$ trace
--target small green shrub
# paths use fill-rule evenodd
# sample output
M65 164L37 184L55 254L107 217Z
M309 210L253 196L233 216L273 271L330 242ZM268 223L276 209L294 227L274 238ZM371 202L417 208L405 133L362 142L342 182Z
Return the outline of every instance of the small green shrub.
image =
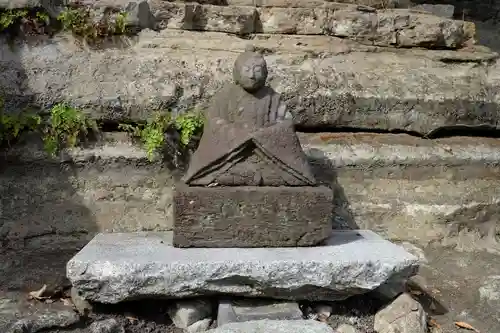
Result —
M97 44L108 37L115 35L120 35L131 34L132 32L127 25L127 12L123 11L110 11L105 13L100 20L96 20L90 8L74 7L67 7L55 18L51 18L43 8L23 9L8 9L0 10L0 33L6 33L12 38L18 35L19 32L29 35L52 34L58 31L66 31L70 32L81 41L85 41L89 44Z
M42 9L29 9L31 10L23 9L10 9L0 10L0 33L7 33L12 37L17 35L21 30L24 34L31 35L48 33L50 30L50 23L51 23L49 15Z
M132 125L128 124L120 124L119 129L129 132L133 136L139 138L141 142L146 150L147 157L151 162L154 158L154 154L163 147L164 141L164 134L170 125L171 123L171 118L170 114L157 113L145 124Z
M14 114L6 114L4 111L4 102L2 98L0 98L0 143L5 143L10 144L14 140L18 139L21 133L27 131L37 131L41 123L41 117L37 114L26 112L22 112Z
M48 14L40 11L37 11L35 16L36 16L37 19L48 24L50 20L50 18Z
M186 146L189 144L194 136L200 133L203 128L204 123L204 119L202 113L198 112L189 112L179 116L174 119L174 124L175 128L179 131L180 135L180 139L181 145Z
M165 132L172 127L176 129L180 134L180 144L184 147L190 143L193 137L201 132L204 122L201 113L195 112L189 112L174 118L171 117L170 113L158 113L145 124L132 125L128 124L120 124L119 129L129 132L133 136L139 138L141 142L146 150L148 159L152 161L156 152L163 148L165 141Z
M7 29L12 27L17 23L23 18L28 16L28 11L23 9L8 9L1 12L0 13L0 32Z
M127 31L127 26L126 22L127 18L127 12L121 12L116 15L116 16L114 24L112 26L114 34L125 34L129 31Z
M43 138L45 150L52 155L55 155L60 149L65 147L68 148L75 147L81 137L86 135L90 132L88 130L97 131L97 123L89 118L79 110L64 103L59 103L50 109L50 120L48 125L43 128L44 135Z
M105 14L102 19L97 22L94 22L90 8L67 8L59 14L58 19L61 23L63 31L67 31L70 32L77 37L81 38L88 42L93 42L114 35L122 35L128 32L126 24L127 12L121 12L115 14L113 20L110 13Z

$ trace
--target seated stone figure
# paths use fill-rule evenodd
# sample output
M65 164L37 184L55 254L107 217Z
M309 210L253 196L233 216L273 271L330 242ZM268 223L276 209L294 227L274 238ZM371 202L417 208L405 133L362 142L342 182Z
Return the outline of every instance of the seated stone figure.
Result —
M212 105L207 111L204 131L198 148L193 155L187 172L182 183L177 184L174 194L174 213L173 244L177 247L286 247L318 245L330 236L331 230L332 193L330 189L317 184L294 129L293 123L279 94L265 85L267 76L267 67L263 55L247 50L237 58L234 67L234 82L226 85L215 97Z
M199 147L192 157L190 165L184 180L188 185L195 186L296 186L315 185L315 180L295 132L291 117L286 111L286 105L282 102L279 94L269 87L265 86L268 72L265 59L258 53L246 51L237 58L233 72L234 82L228 84L215 96L214 101L207 113L204 131Z

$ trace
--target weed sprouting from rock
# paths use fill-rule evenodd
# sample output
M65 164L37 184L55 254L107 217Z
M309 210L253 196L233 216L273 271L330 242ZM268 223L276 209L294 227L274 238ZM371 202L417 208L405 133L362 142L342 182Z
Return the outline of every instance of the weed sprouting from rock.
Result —
M59 103L52 107L50 111L50 119L48 124L43 129L43 134L44 148L49 154L54 155L62 148L70 148L75 147L80 139L86 136L89 132L89 130L98 131L95 120L90 119L81 111L65 103Z
M128 132L134 137L139 139L146 150L147 158L152 161L156 153L164 147L165 141L165 134L170 128L174 128L180 134L180 142L181 148L186 147L196 135L200 133L203 128L204 122L203 115L199 112L188 112L173 118L170 113L164 113L158 112L144 124L138 124L134 125L128 124L120 124L119 129Z
M17 140L21 134L26 131L30 131L30 132L38 130L41 123L41 117L35 113L29 112L23 112L8 114L4 111L4 103L3 98L0 97L0 144L4 144L11 145L12 142Z

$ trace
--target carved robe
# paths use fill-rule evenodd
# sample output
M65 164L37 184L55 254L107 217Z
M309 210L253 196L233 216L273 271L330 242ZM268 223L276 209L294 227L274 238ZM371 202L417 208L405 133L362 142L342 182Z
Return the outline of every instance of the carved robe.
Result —
M264 87L255 93L250 93L235 84L229 84L214 97L214 102L207 112L204 132L198 148L192 157L189 168L184 178L185 182L190 185L211 186L310 186L316 183L305 155L301 147L291 119L285 119L286 106L280 101L280 95L268 87Z

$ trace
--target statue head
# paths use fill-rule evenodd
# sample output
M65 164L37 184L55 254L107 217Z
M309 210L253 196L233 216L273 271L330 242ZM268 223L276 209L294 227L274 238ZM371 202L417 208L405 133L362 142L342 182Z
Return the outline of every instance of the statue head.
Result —
M265 86L268 73L266 61L261 54L247 48L247 51L239 55L234 64L233 75L234 81L247 91L252 92L256 91Z

